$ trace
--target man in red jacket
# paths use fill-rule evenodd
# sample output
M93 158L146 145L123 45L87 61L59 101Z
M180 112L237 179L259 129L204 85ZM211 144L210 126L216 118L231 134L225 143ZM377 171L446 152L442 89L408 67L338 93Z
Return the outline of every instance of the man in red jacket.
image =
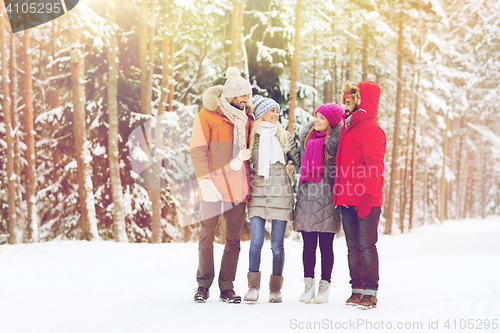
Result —
M383 198L384 170L384 158L386 147L386 136L376 120L377 109L380 96L380 88L375 82L365 81L355 86L347 83L343 92L344 103L351 112L344 121L337 153L337 168L334 191L334 205L341 205L343 225L348 249L348 262L351 278L352 296L346 301L347 305L359 306L365 309L376 307L379 275L378 255L376 245L378 236L377 231Z

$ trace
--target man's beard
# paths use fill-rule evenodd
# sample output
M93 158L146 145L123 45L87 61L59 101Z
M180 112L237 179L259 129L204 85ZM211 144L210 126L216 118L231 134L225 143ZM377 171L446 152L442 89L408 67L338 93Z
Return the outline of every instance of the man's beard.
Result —
M235 102L234 100L230 102L231 105L239 109L240 110L244 110L244 106L242 107L241 108L241 104L239 104L236 100Z

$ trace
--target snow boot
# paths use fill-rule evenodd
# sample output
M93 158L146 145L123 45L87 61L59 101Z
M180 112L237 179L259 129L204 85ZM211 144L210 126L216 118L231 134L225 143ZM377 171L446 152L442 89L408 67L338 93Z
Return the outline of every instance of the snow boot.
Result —
M376 308L377 304L377 297L372 295L364 295L360 302L359 307L361 309L366 310L374 308Z
M361 300L363 296L363 294L359 293L355 293L353 292L351 296L346 300L346 305L353 306L357 306L359 305Z
M327 303L329 302L329 298L330 284L329 282L325 280L321 280L319 283L317 295L315 297L313 302L317 304Z
M244 301L249 302L256 302L258 299L260 286L261 278L261 273L260 271L258 272L249 272L247 273L248 285L249 289L245 295L244 297Z
M315 279L313 278L304 278L305 288L304 293L300 296L299 300L300 302L309 303L311 302L315 295Z
M270 292L269 302L272 303L280 303L282 302L282 298L281 291L283 283L283 276L281 276L271 275L270 280L269 286Z

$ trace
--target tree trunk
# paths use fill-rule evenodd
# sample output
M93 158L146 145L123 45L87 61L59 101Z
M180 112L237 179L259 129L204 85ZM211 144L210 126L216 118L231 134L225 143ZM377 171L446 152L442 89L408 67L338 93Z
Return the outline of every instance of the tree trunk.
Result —
M409 167L410 161L410 149L412 153L414 150L414 146L412 146L410 142L411 132L413 128L417 125L413 123L414 113L417 111L413 104L414 86L416 76L416 72L414 72L409 94L410 96L410 106L409 123L406 138L407 142L406 149L404 153L405 157L405 166L403 174L402 183L402 190L400 210L400 229L402 234L404 231L404 223L406 215L406 209L408 196L407 193L410 174Z
M447 159L448 147L448 140L449 118L449 108L446 114L446 129L444 134L443 153L443 160L442 175L440 189L440 205L439 222L443 223L445 216L445 199L446 183L446 179L445 175Z
M6 35L7 31L5 24L6 15L4 9L4 5L2 2L0 14L0 47L1 65L2 87L3 99L2 104L4 116L6 142L7 146L7 183L8 195L8 231L9 235L8 240L9 244L14 244L18 242L18 230L16 210L16 180L17 176L15 173L15 153L12 120L12 115L10 93L7 58L7 50Z
M475 198L475 177L476 169L475 160L476 156L474 151L470 151L470 159L466 159L468 160L469 169L467 187L466 197L465 202L465 218L470 218L474 216L474 208L473 204L474 200L470 198Z
M94 238L99 239L93 193L92 172L90 164L91 158L89 147L89 143L86 139L86 123L85 96L83 80L83 60L81 56L81 48L78 39L79 32L78 28L72 28L72 34L73 42L71 46L71 74L72 88L73 110L73 128L77 166L77 172L79 199L81 213L80 224L83 239L90 240Z
M464 123L464 119L463 115L460 119L459 141L459 145L457 153L457 174L456 185L457 183L456 190L456 207L455 205L456 213L456 218L461 219L462 199L462 194L464 186L463 185L463 177L462 173L463 165L463 155Z
M363 41L362 62L362 81L367 81L368 77L368 28L368 24L364 25Z
M331 64L332 71L331 76L332 74L332 82L331 91L332 99L331 101L338 104L338 99L337 101L338 96L337 91L337 83L342 83L337 80L337 65L336 56L334 56L332 60L332 66Z
M117 29L114 27L117 15L117 9L116 0L110 0L109 2L107 22L112 28L110 36L108 54L107 53L108 71L107 98L108 114L108 122L109 126L108 133L108 154L110 173L110 178L113 206L113 220L115 240L121 242L129 242L126 231L125 212L125 204L120 174L119 157L119 124L117 96L119 65L117 61L118 57L118 49L116 37Z
M488 189L490 188L489 183L490 178L491 180L491 176L486 162L487 158L487 153L483 150L481 154L483 163L482 164L482 170L481 174L482 184L481 184L483 189L486 189L482 191L481 192L481 216L483 219L486 218L487 214L486 209L488 202L487 203L488 197Z
M52 79L51 82L50 100L49 101L50 109L53 110L61 105L60 98L60 79ZM59 36L59 23L58 19L52 20L52 56L55 60L59 51L59 46L58 42ZM54 149L52 153L52 158L55 169L59 163L60 159L60 154L58 149ZM59 76L59 64L53 64L51 70L51 74L53 78ZM51 132L52 136L60 127L59 121L52 125ZM54 172L54 175L57 175L57 172Z
M169 45L168 70L169 68L168 79L168 111L170 112L174 110L173 103L175 91L175 73L174 69L175 63L175 49L176 51L175 45L176 27L177 27L176 23L177 17L175 11L175 4L176 3L172 2L171 9L172 18L171 27L171 36Z
M344 61L342 60L339 62L341 63L340 66L340 84L342 87L342 85L344 81Z
M141 105L141 113L146 114L151 114L151 90L147 88L149 88L149 84L148 57L148 8L149 0L142 0L140 9L139 18L139 51L140 83Z
M249 80L250 80L249 72L248 57L248 56L245 43L244 32L244 24L243 26L244 18L244 11L246 3L247 0L242 0L242 4L240 12L240 39L241 61L241 65L242 69L241 70L245 77Z
M424 167L423 190L423 223L425 226L426 222L427 214L427 210L428 204L427 206L428 192L428 162L429 148L430 147L426 146L425 151ZM426 132L426 137L428 137L429 130L427 127Z
M238 67L238 43L237 41L239 37L238 30L239 18L239 14L240 0L232 0L233 8L231 22L231 35L230 62L231 66Z
M20 114L17 109L19 92L19 83L17 65L17 49L16 34L11 34L10 45L10 74L11 114L11 127L15 129L22 123ZM14 142L14 150L15 158L14 171L16 174L16 181L17 193L16 204L17 222L19 230L19 236L26 237L26 216L24 210L21 209L23 197L23 188L20 186L22 170L21 165L19 162L21 158L21 140L19 132L18 130L17 133L13 138Z
M349 39L350 40L349 45L350 54L350 58L349 75L348 80L353 81L357 80L356 79L355 64L356 41L353 36L354 32L353 24L351 21L350 26L350 30L351 35Z
M468 172L468 166L470 162L466 159L468 158L467 149L465 149L465 156L463 161L463 165L461 168L461 172L463 175L461 176L462 182L461 180L461 185L462 189L461 190L462 194L460 197L460 201L458 202L459 216L460 219L465 219L465 210L467 194Z
M152 202L152 213L151 230L152 234L151 243L157 243L161 241L161 185L150 190L150 198ZM150 69L148 79L148 95L150 100L152 93L153 75L155 46L154 39L155 32L154 31L156 16L156 7L155 9L156 0L151 0L150 11L149 40L149 60L148 65ZM157 145L163 142L157 138L158 134L164 135L162 130L161 132L161 124L156 123L155 133L156 137L154 145L156 152L163 147ZM155 156L153 167L153 173L157 178L160 175L161 159Z
M36 242L39 240L38 223L38 216L36 206L37 200L36 196L37 190L36 161L35 148L33 103L32 75L32 67L30 49L30 29L23 32L23 53L24 61L23 68L24 72L23 79L23 102L25 106L23 112L24 123L25 143L27 147L25 154L25 158L27 162L27 168L26 172L27 178L26 192L27 210L27 242Z
M401 106L402 84L403 49L404 40L403 35L404 26L403 25L403 10L402 6L404 2L402 0L399 18L398 54L398 67L397 71L398 79L397 83L396 104L395 123L394 127L393 144L389 193L386 217L387 217L384 234L391 234L392 230L393 216L395 191L398 165L399 148L400 116Z
M329 103L334 100L333 99L332 92L333 88L332 87L333 83L333 79L332 70L330 67L330 60L329 58L325 58L324 63L324 68L329 68L330 75L332 79L328 81L324 81L323 88L324 93L323 96L323 102L324 104Z
M241 70L242 66L242 44L243 22L243 13L245 5L246 0L232 0L233 8L231 30L231 66L236 67Z
M453 181L450 181L446 183L445 200L445 212L444 219L450 219L450 214L449 210L451 206L453 185ZM453 155L452 151L453 143L453 137L449 137L448 139L447 148L447 156L451 156ZM448 132L453 133L453 121L448 119L449 123ZM450 170L452 170L452 166L453 160L452 158L447 158L449 161L450 166Z
M413 132L412 145L411 166L411 170L410 195L409 221L408 227L410 231L413 226L414 197L416 170L415 171L416 149L416 144L417 126L419 98L419 84L420 74L418 70L417 73L416 96L414 115L413 116L413 125L414 123Z
M170 83L173 79L173 67L174 63L173 58L175 51L174 33L175 25L175 14L173 10L174 3L168 4L166 25L167 29L163 38L162 47L162 86L158 111L158 115L161 115L167 108L167 102L169 111L172 111L170 98L171 92L171 87L175 86ZM173 91L172 93L172 102L173 100Z
M300 45L300 20L301 4L302 0L297 0L295 14L295 29L294 46L294 50L292 62L291 76L290 89L290 105L289 109L288 120L289 120L287 129L292 135L294 134L295 116L295 109L297 101L297 81L299 61Z
M155 45L154 41L155 33L156 9L156 0L150 0L150 17L148 29L149 30L148 35L148 47L149 45L148 54L148 63L147 68L149 68L147 79L147 88L146 92L148 93L149 99L149 105L151 104L151 100L153 84L153 76L155 61Z
M154 17L156 10L149 6L149 0L142 0L141 4L139 22L140 20L139 33L140 77L141 97L141 113L146 114L151 114L152 76L150 71L154 65L154 55L153 30L149 29L149 39L148 36L148 29L153 23L148 21L148 11L151 11L150 19ZM151 242L158 242L160 236L161 216L160 190L152 187L153 183L151 179L147 182L147 188L152 205L152 214L150 226L152 234ZM146 137L151 138L150 132ZM153 4L154 7L155 0L151 0ZM154 166L154 161L152 166ZM149 41L149 50L148 48Z

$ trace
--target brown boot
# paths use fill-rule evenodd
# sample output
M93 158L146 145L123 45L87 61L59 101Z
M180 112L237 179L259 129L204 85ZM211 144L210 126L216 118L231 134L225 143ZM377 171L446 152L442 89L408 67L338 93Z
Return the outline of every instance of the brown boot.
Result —
M258 272L249 272L247 273L248 285L249 289L247 293L246 293L244 297L244 301L251 302L256 302L258 299L259 292L261 279L261 273L260 271Z
M283 282L283 276L279 276L271 275L270 279L269 290L270 288L270 293L269 302L272 303L281 303L282 301L281 291Z
M359 305L361 300L363 296L361 293L352 293L352 294L346 301L346 305L354 306L358 306Z
M361 301L360 300L359 308L366 310L369 309L376 308L377 302L377 298L376 296L368 295L364 295Z

